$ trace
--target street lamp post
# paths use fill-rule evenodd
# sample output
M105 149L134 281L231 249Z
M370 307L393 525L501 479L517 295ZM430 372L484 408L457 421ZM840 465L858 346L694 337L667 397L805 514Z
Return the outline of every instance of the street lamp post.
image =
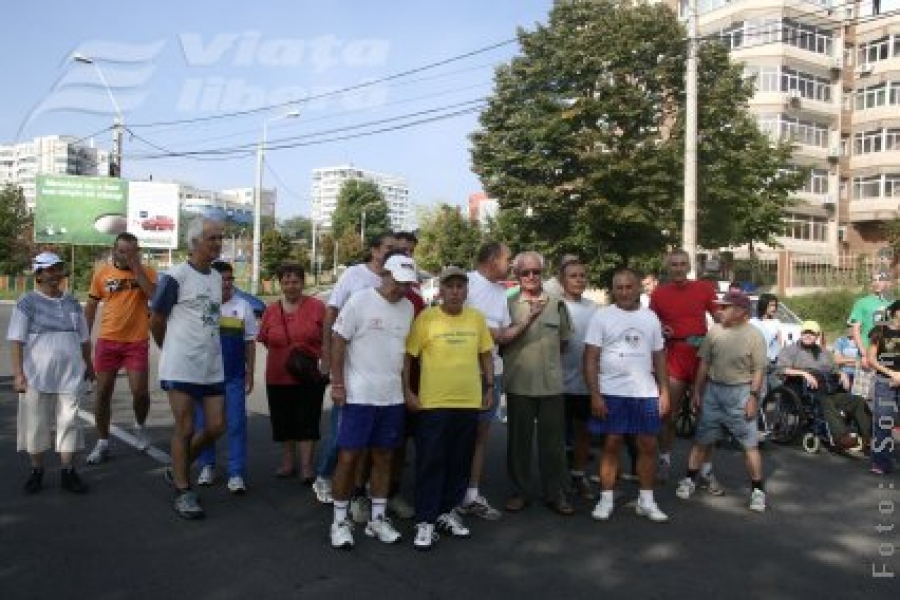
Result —
M251 293L255 295L259 293L260 273L261 233L262 188L264 159L266 144L268 124L277 120L298 117L300 112L296 110L284 114L275 116L264 120L263 125L262 136L257 151L256 180L254 196L253 253L251 276Z
M113 177L121 177L122 153L122 142L124 126L124 122L120 108L104 75L98 64L92 58L76 52L71 58L76 62L93 66L101 82L105 88L112 104L116 114L113 126L113 159L110 165L109 171L109 175Z

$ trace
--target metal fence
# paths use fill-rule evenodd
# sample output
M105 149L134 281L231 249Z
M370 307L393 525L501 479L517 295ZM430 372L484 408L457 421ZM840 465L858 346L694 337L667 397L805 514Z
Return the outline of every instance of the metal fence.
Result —
M864 286L870 279L873 273L882 272L890 272L894 270L892 256L886 252L863 254L842 254L834 257L787 252L780 258L736 259L733 264L733 280L750 282L763 287L775 287L781 282L787 289L808 288L822 289L856 287ZM784 268L784 273L779 278L779 267Z

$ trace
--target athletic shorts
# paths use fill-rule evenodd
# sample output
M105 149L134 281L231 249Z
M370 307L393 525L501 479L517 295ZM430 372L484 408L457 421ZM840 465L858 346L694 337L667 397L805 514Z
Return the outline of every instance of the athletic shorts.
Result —
M675 342L666 345L666 353L668 376L672 379L689 383L694 381L700 362L698 354L698 348L683 342Z
M209 384L202 384L187 382L168 380L160 380L160 386L165 391L179 391L188 395L197 400L201 400L206 397L215 396L222 396L224 399L225 387L224 382Z
M748 419L744 413L750 390L749 384L727 385L708 381L704 393L702 407L695 437L695 441L700 444L707 445L714 443L726 431L730 432L745 449L754 448L758 443L757 435L758 429L757 419Z
M116 372L123 368L127 371L138 372L148 372L149 341L145 340L134 342L121 342L99 338L96 342L94 363L95 371L100 372Z
M495 420L499 420L499 414L503 391L503 379L502 375L494 375L493 402L489 408L479 410L479 422L490 422ZM485 391L485 382L482 377L482 390Z
M658 398L654 397L639 398L609 395L602 395L608 410L608 415L604 420L593 416L588 422L588 427L590 432L595 435L611 434L616 435L656 435L661 430L661 423Z
M79 406L79 394L63 393L43 393L29 387L25 393L19 394L17 424L17 450L33 454L40 454L54 447L50 432L56 431L55 450L61 453L72 453L84 447L77 415Z
M393 449L399 447L405 439L405 422L406 406L402 404L383 406L374 406L348 403L342 407L338 429L337 448L345 450L360 450L368 448L387 449Z

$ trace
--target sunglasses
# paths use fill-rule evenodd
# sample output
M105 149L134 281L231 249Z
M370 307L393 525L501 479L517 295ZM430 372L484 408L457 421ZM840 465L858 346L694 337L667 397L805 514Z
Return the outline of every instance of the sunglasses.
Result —
M814 331L809 330L805 330L800 333L803 335L818 335L818 333Z
M542 273L542 269L525 269L518 272L521 277L540 276Z

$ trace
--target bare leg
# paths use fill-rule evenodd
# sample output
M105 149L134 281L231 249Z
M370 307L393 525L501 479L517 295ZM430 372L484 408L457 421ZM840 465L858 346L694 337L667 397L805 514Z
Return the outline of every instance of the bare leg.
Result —
M476 438L470 472L469 483L469 488L478 488L482 478L487 442L489 438L491 421L479 421L477 429Z
M614 489L618 472L622 442L622 435L608 434L605 439L603 451L599 466L599 474L601 482L601 487L603 491L610 491Z
M637 468L640 490L652 490L654 486L656 474L656 461L657 440L655 435L637 435L636 440L638 449ZM615 454L617 460L619 455Z
M135 418L135 422L139 425L144 425L148 415L150 404L150 397L148 389L148 373L145 371L128 371L127 373L129 384L133 399L133 407Z
M170 406L173 416L174 424L171 442L172 474L176 488L183 490L189 488L189 455L191 440L193 436L193 398L184 392L171 389L168 393Z
M96 373L95 392L95 400L94 413L97 433L99 439L108 440L109 436L111 417L111 398L114 390L116 374L116 371L103 371Z

